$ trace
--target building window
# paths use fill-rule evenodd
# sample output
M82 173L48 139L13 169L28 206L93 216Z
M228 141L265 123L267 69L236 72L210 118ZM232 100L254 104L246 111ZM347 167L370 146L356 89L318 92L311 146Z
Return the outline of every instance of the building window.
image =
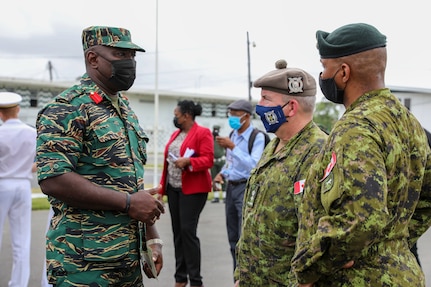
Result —
M37 99L31 98L30 101L30 107L37 107Z

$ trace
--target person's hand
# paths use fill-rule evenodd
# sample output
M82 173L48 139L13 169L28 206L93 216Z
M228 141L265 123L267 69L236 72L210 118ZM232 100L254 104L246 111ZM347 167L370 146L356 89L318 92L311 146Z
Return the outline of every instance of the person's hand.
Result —
M240 281L238 280L236 280L234 284L234 287L239 287L239 285Z
M160 244L152 244L148 246L150 247L152 251L153 258L152 258L155 264L157 275L159 275L163 266L163 260L162 249ZM143 270L147 277L150 278L155 278L152 273L151 269L147 263L145 262L143 266Z
M174 163L177 168L183 169L190 165L190 158L183 157L179 157Z
M348 262L344 265L343 266L342 268L345 269L351 268L354 264L355 262L352 260Z
M218 136L216 137L216 141L221 147L226 148L228 148L232 150L235 146L235 144L231 141L229 137L222 137Z
M163 195L159 193L158 192L156 198L164 204L163 197Z
M223 184L224 182L222 175L219 173L214 177L213 181L219 183Z
M163 202L162 202L153 196L157 194L161 187L161 185L150 189L139 190L138 192L131 195L130 206L129 213L128 211L129 216L133 218L149 225L153 225L160 217L161 213L165 213Z
M342 268L345 269L351 268L354 264L354 261L352 260L350 261L345 264L344 264ZM314 285L314 283L309 283L305 284L298 284L298 287L313 287Z

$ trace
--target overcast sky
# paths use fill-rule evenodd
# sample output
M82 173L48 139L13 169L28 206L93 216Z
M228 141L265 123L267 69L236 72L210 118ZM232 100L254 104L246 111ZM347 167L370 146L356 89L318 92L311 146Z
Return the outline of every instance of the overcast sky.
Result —
M282 58L287 60L289 66L303 68L316 77L321 70L315 37L316 30L331 31L344 24L362 22L374 25L387 36L388 62L386 84L393 86L431 88L431 76L430 37L431 17L427 1L412 0L406 1L364 0L360 1L274 0L261 1L251 0L158 0L158 87L162 90L203 93L234 96L247 98L247 30L250 38L250 54L251 74L252 80L274 69L275 61ZM0 77L24 78L49 81L48 60L53 64L53 81L73 81L84 73L83 55L81 43L81 33L84 28L93 25L104 25L124 27L132 32L132 41L146 49L147 53L139 53L136 59L138 63L137 79L132 89L155 89L156 29L156 0L133 1L89 0L62 1L54 0L22 0L9 2L3 5L0 20ZM259 99L259 89L252 89L253 99Z

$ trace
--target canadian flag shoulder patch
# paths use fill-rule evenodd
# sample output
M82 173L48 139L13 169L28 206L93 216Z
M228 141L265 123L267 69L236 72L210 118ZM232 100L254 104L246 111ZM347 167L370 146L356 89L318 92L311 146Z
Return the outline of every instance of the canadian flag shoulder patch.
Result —
M319 181L321 182L330 174L335 165L337 160L336 161L336 156L335 152L332 152L331 159L329 163L325 169L324 172L324 174L321 180Z
M304 189L305 183L305 179L301 180L300 180L294 183L294 194L296 195L302 193Z

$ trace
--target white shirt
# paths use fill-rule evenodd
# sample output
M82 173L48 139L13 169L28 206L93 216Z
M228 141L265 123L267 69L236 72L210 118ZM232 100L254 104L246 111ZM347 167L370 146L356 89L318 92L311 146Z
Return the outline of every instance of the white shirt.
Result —
M37 134L35 129L29 126L18 119L9 119L0 126L0 179L11 178L25 178L32 179L32 174L31 169L35 160L36 152L36 140Z

